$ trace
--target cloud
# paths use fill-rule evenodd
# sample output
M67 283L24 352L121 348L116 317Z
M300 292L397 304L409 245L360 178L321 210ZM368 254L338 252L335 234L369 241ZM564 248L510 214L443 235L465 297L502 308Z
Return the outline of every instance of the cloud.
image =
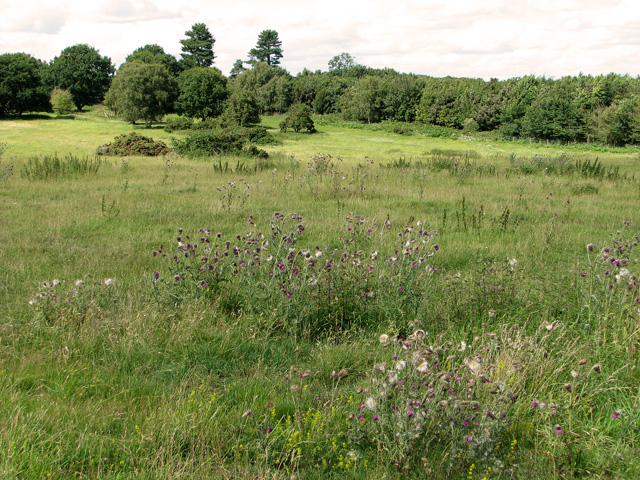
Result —
M639 72L635 60L640 42L640 12L635 0L485 0L351 0L307 0L281 0L267 4L262 0L223 3L206 0L38 0L19 2L0 1L7 4L0 19L0 50L5 51L27 51L37 57L50 59L66 47L78 43L89 43L119 64L136 48L149 43L158 43L169 53L180 56L180 40L194 23L206 23L215 38L216 65L227 74L236 58L247 60L247 52L255 45L259 32L266 28L277 30L283 43L283 66L294 74L305 68L326 70L329 59L343 52L351 53L362 64L436 76L509 77L530 74L561 76L580 73Z
M177 8L159 8L155 3L150 0L140 0L136 1L130 0L118 0L105 2L100 8L99 13L103 21L114 23L146 22L150 21L181 18L182 15Z

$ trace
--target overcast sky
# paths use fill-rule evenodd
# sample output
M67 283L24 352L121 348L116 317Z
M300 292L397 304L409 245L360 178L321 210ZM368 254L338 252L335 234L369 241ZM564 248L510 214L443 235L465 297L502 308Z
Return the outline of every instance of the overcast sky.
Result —
M390 67L400 71L436 76L495 77L502 79L531 74L557 78L568 75L617 73L638 76L640 72L640 2L634 0L231 0L0 0L0 53L25 52L48 62L67 46L87 42L118 65L135 49L146 44L158 44L179 59L180 41L194 23L205 23L215 38L215 64L226 76L237 58L246 60L248 51L254 46L261 30L272 29L278 31L284 51L282 66L294 75L304 68L327 70L327 62L342 51L352 54L358 63L373 67Z

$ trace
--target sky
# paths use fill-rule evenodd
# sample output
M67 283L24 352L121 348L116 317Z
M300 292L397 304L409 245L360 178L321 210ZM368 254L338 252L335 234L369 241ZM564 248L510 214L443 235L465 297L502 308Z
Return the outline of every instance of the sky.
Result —
M227 76L236 58L246 60L261 31L269 28L278 31L284 53L281 65L294 75L306 68L326 71L330 58L343 52L351 53L358 63L376 68L389 67L401 72L427 75L502 79L531 75L558 78L569 75L614 73L640 75L640 2L633 0L274 0L17 0L0 0L0 53L25 52L49 62L66 47L81 43L89 44L111 59L118 67L133 50L146 44L157 44L178 58L181 52L179 42L194 23L205 23L215 38L215 65Z

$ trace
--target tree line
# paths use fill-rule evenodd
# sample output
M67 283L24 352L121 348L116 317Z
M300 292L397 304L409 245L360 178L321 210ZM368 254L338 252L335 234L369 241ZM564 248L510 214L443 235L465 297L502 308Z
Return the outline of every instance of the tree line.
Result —
M349 121L372 123L387 121L435 125L473 132L478 131L495 132L503 138L527 138L562 142L587 141L619 146L640 143L640 78L620 74L571 76L555 79L531 75L507 80L444 77L440 78L398 72L390 68L376 69L359 64L351 54L343 53L329 59L327 71L305 69L294 77L280 65L284 52L276 30L265 30L260 33L255 47L249 50L247 60L237 59L227 77L215 65L215 39L205 24L196 22L180 41L182 52L179 60L156 45L146 45L133 51L117 70L109 57L103 56L93 47L83 44L67 47L48 64L25 53L0 54L0 115L4 116L33 111L57 111L62 113L104 101L105 105L127 121L144 121L148 126L173 112L188 118L204 120L219 117L242 124L256 123L262 114L285 113L293 107L318 114L335 114Z

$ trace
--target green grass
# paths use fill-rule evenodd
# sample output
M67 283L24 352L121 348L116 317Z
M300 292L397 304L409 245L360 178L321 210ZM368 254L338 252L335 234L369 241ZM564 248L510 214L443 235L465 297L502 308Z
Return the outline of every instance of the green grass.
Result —
M97 147L133 130L169 142L171 136L160 129L147 130L105 117L96 106L70 119L0 120L0 141L9 144L1 165L13 165L14 176L0 177L0 266L0 478L18 478L400 478L636 478L640 472L639 380L640 312L634 291L640 266L633 236L639 232L640 190L637 153L628 151L590 152L578 147L400 135L322 124L314 135L273 132L282 143L269 147L274 168L265 171L221 172L212 161L180 158L108 158L94 174L29 179L21 173L34 155L92 155ZM259 263L233 275L235 256L219 257L220 284L198 285L204 276L194 267L193 284L176 287L171 256L184 254L175 237L210 238L212 246L239 245L278 226L274 213L299 215L302 220L283 219L284 233L250 254L241 248L238 258ZM520 157L573 155L619 169L627 178L586 178L578 174L522 173L511 169L510 154ZM333 274L313 274L302 254L287 264L290 245L324 261L334 260ZM625 266L613 266L597 254L620 238L628 246L614 257L629 260ZM380 344L379 335L408 337L418 328L428 332L424 341ZM432 152L452 163L460 152L475 152L456 168L437 168ZM413 269L420 254L402 251L417 244L434 255ZM389 386L388 369L397 371L400 388ZM418 371L418 356L430 365L429 374ZM263 123L276 129L280 118L268 116ZM467 393L478 408L462 404ZM162 245L169 258L152 254ZM282 274L272 266L279 261L287 267ZM286 243L289 226L297 243ZM359 406L372 398L376 409ZM387 362L384 375L373 366ZM435 236L417 236L421 228ZM375 294L364 303L362 292Z

